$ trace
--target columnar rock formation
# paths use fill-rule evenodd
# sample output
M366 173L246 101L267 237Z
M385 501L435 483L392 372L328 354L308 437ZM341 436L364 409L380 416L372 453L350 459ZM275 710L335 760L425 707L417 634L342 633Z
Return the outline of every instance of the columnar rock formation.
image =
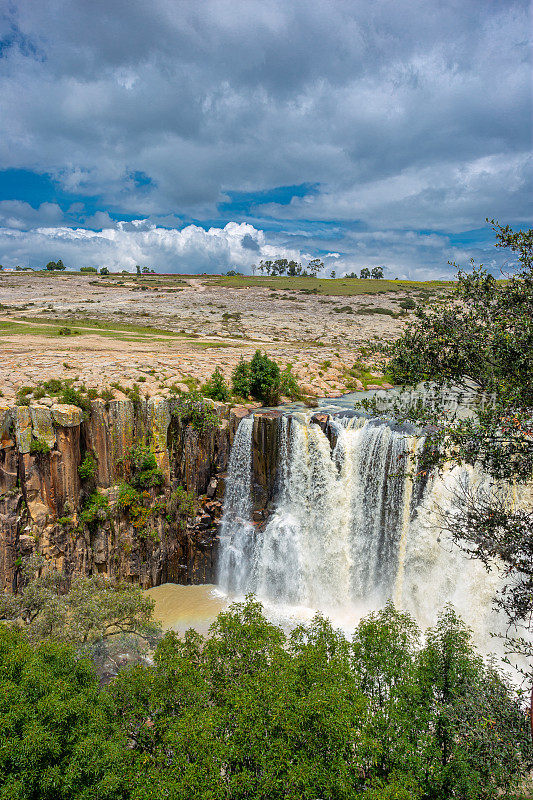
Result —
M220 426L202 433L175 416L176 400L154 397L140 402L128 400L92 400L90 414L73 405L0 406L0 584L5 591L15 591L20 580L21 559L38 550L68 574L78 569L87 574L101 573L139 583L146 588L167 581L182 583L212 582L215 578L219 520L221 515L225 473L232 439L238 423L248 410L215 403ZM132 448L140 443L150 448L164 477L164 485L137 489L137 509L121 501L132 474ZM196 514L187 516L176 511L176 498L184 495L178 487L196 496ZM79 468L89 454L95 465L89 477Z

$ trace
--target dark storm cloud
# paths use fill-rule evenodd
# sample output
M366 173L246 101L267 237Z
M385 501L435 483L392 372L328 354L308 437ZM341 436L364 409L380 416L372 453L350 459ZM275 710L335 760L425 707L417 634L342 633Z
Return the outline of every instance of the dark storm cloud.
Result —
M7 4L0 34L0 166L46 173L75 201L99 198L95 214L133 215L157 221L173 217L215 220L219 203L230 213L233 192L258 193L257 215L283 220L359 221L368 229L463 231L479 226L488 214L519 224L528 217L530 118L528 46L528 5L524 2L433 2L285 0L153 0L49 0L45 3L26 0ZM33 206L33 213L22 207L19 221L8 207L3 212L17 230L30 224L51 226L56 209ZM261 204L260 194L274 187L312 185L312 191L288 204ZM92 215L87 227L105 226L105 218Z

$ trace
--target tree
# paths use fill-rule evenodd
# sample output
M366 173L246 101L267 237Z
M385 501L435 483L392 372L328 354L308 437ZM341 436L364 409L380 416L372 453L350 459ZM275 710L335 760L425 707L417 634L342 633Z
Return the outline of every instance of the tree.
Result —
M370 271L369 269L365 267L366 268L362 268L360 272L360 278L363 279L370 279Z
M422 381L432 381L440 392L451 386L460 387L470 400L471 418L461 419L455 414L445 414L438 398L431 407L422 401L398 412L404 417L429 425L421 468L427 470L451 460L459 463L480 464L493 479L517 482L530 481L533 465L533 293L533 230L514 232L492 220L491 224L496 236L496 247L509 249L517 270L502 282L498 282L481 266L472 265L470 274L459 269L456 288L442 300L417 309L413 320L393 347L389 368L394 382L412 386ZM494 556L501 558L509 580L505 592L497 601L508 615L515 632L509 634L509 648L533 656L533 649L520 634L520 627L530 628L533 610L533 539L528 533L531 529L531 513L515 508L497 492L479 492L473 496L467 493L457 498L451 517L443 514L442 527L450 530L455 541L469 555L481 559L489 570Z
M61 259L56 262L56 267L54 267L58 270L65 270L65 267Z
M56 262L52 261L49 261L46 266L46 270L50 271L54 271L57 267L56 266Z
M33 646L21 631L0 624L0 752L1 798L56 798L60 800L76 800L81 797L120 800L126 797L124 787L127 776L127 743L119 725L110 717L105 695L101 692L90 660L80 660L71 646L48 640Z
M245 399L250 395L250 364L241 357L239 362L232 373L232 387L234 394Z
M268 358L268 356L257 350L254 355L250 363L250 394L264 405L274 405L279 401L280 381L280 372L279 367L276 362Z
M109 275L109 269L106 267L102 267L100 270L100 274L103 275Z
M22 588L19 594L0 596L0 620L10 620L16 625L25 629L30 640L34 641L51 640L67 642L87 650L120 634L144 638L152 642L158 636L159 626L152 621L154 602L142 592L139 586L112 580L99 575L89 577L79 574L73 575L70 580L50 564L40 555L34 555L22 563Z
M136 273L137 275L141 275L141 269L140 265L136 265Z
M230 399L230 392L221 370L217 367L208 381L202 386L202 392L205 396L217 401L226 402Z
M335 280L336 274L335 270L332 270L330 274L330 276L333 280L334 278Z
M301 275L302 269L301 265L292 260L288 262L287 271L287 275L293 277Z
M528 769L531 755L524 716L505 683L474 651L467 631L449 610L443 614L422 648L418 628L409 616L396 611L391 605L361 621L351 643L322 616L288 634L265 619L260 605L250 598L219 614L207 639L190 630L182 640L174 633L167 634L157 648L153 666L122 672L109 690L112 718L120 721L123 736L129 743L131 772L127 783L136 798L221 798L279 800L322 797L381 800L448 800L454 797L489 800L512 789Z
M371 275L372 279L383 279L384 275L383 274L383 268L380 266L376 267L374 267L371 272Z
M316 278L319 271L324 270L324 263L318 258L316 258L311 260L308 264L308 269L312 276Z

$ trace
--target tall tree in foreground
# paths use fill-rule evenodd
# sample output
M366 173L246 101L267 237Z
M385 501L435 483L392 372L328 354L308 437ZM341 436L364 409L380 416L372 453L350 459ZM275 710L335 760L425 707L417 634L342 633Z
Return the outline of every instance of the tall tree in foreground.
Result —
M456 289L444 299L418 308L402 336L393 346L389 369L396 383L413 386L422 381L432 381L440 391L451 385L462 387L470 396L473 413L467 420L444 414L438 402L430 407L420 399L406 410L395 409L400 415L429 425L423 469L441 466L447 461L480 465L497 482L504 479L512 484L531 482L533 466L533 230L515 232L491 220L497 247L509 250L515 272L505 280L497 281L481 266L472 268L469 274L459 269ZM479 558L489 570L496 556L503 562L507 583L496 602L507 614L512 627L508 640L510 650L533 657L530 635L533 616L533 512L530 506L518 507L511 495L503 496L496 483L494 489L477 492L466 490L458 493L453 511L443 522L457 544L471 557Z

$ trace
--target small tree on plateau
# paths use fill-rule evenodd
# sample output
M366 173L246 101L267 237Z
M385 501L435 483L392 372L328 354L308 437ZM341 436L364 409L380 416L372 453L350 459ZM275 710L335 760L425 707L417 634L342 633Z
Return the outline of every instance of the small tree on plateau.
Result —
M50 271L54 271L56 268L56 262L52 261L49 261L46 266L46 270Z
M360 278L363 279L370 279L370 270L367 268L362 268L360 272Z
M371 277L374 279L383 279L384 275L383 272L383 268L380 266L372 268Z
M316 258L311 260L308 265L308 269L312 276L316 278L318 273L319 272L324 269L324 263L320 259Z

